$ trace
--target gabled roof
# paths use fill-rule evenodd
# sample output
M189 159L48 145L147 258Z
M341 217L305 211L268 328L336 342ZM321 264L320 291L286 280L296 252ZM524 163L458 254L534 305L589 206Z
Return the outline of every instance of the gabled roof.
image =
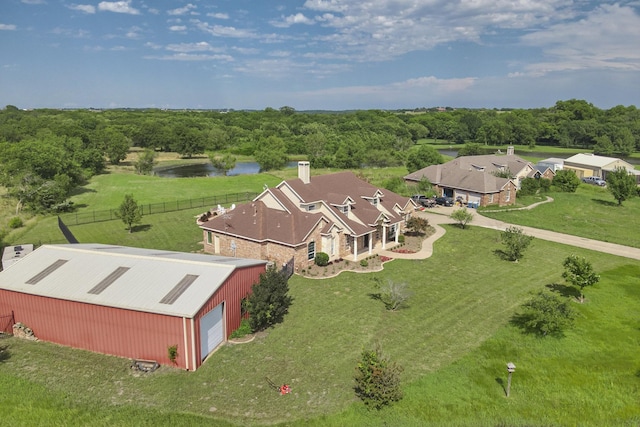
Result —
M476 168L484 168L484 171L491 173L508 169L514 176L518 174L524 169L532 167L531 163L523 159L516 155L511 154L509 155L488 155L462 156L452 160L453 164L458 164L459 168L469 170Z
M484 194L496 193L501 191L511 180L510 179L498 177L490 173L475 169L464 169L460 167L460 162L451 161L444 164L434 165L429 166L406 176L405 179L412 181L419 181L425 176L431 183L439 186Z
M270 189L270 193L276 197L278 201L287 210L271 209L263 202L259 200L237 206L234 210L228 211L223 215L218 215L201 225L203 229L260 242L271 241L290 246L297 246L304 243L309 233L322 221L328 223L329 221L322 213L302 212L285 197L279 189Z
M370 184L358 178L350 171L310 177L309 182L305 184L300 178L283 181L274 188L270 188L257 197L253 202L241 205L224 215L215 217L200 226L204 229L261 242L270 241L292 246L304 244L310 233L323 221L321 232L325 233L334 225L348 234L359 236L371 232L373 224L377 222L383 213L386 223L397 223L403 219L395 210L402 211L413 204L410 199ZM270 208L261 200L268 195L273 196L286 211ZM308 211L303 208L311 204L322 204L328 214L321 213L320 209L316 211ZM341 213L339 206L349 205L349 214ZM295 200L291 200L286 194L295 194ZM371 204L372 200L378 200L378 207Z
M593 167L603 168L612 163L621 161L621 159L597 155L589 153L580 153L572 156L564 160L565 164L567 163L571 163L583 165Z
M259 265L264 265L266 261L197 254L97 244L43 245L17 262L10 268L0 273L0 289L53 298L140 311L192 318L237 268Z

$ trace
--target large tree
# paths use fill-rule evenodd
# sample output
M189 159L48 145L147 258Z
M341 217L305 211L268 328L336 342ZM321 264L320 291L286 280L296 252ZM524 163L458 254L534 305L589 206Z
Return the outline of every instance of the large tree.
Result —
M556 172L556 174L553 179L552 184L562 192L568 192L572 193L576 191L576 190L580 184L580 180L576 174L573 170L564 169Z
M618 203L618 205L622 205L623 202L636 194L638 188L635 176L631 174L624 167L617 167L614 171L607 174L607 187Z
M410 153L407 158L406 164L407 170L411 173L431 165L444 163L443 157L436 149L428 145L422 145Z

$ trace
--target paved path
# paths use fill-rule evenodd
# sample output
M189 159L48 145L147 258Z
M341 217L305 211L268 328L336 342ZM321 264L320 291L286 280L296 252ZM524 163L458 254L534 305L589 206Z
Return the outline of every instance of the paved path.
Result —
M624 257L640 260L640 249L581 237L535 228L517 225L524 230L525 234L541 239ZM421 251L410 254L405 254L388 251L384 251L379 254L398 259L422 259L430 257L433 252L433 243L446 233L441 224L452 224L457 223L449 217L456 207L438 207L415 212L428 219L430 225L434 226L436 232L424 240ZM471 225L484 227L502 231L512 225L501 221L485 217L474 210ZM528 209L532 208L536 205L531 205ZM546 203L552 200L539 203Z

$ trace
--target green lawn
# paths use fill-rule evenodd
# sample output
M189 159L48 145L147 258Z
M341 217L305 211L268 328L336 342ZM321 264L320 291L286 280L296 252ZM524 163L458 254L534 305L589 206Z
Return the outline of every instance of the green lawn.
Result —
M640 248L640 234L637 230L636 226L640 212L640 197L634 197L619 206L609 191L605 188L585 184L581 184L575 193L558 193L548 194L555 199L552 203L542 204L531 210L513 210L498 212L486 212L481 210L483 215L510 223L539 228Z
M344 273L333 279L315 280L295 276L289 281L294 303L284 323L248 344L223 346L196 372L190 373L164 367L152 374L138 375L128 369L128 361L44 343L25 342L12 338L0 341L0 345L9 345L10 356L0 366L0 380L11 393L3 393L3 406L17 406L6 419L12 425L173 425L184 415L184 425L210 425L211 420L224 420L242 425L422 425L636 425L640 420L638 398L640 359L637 347L640 336L640 263L536 240L519 263L502 262L492 251L500 248L497 231L472 227L466 231L450 226L445 237L436 244L434 257L420 261L394 260L382 272L366 274ZM535 338L521 334L508 320L530 292L561 281L561 260L571 253L588 256L603 279L596 287L586 290L587 302L576 306L581 315L577 325L562 338ZM354 367L361 350L378 340L387 354L404 367L403 382L406 398L391 408L376 413L363 409L352 392ZM386 312L381 303L372 297L375 278L407 283L413 293L409 308L396 312ZM510 399L503 397L507 361L517 364ZM265 378L292 385L293 393L284 397L269 388Z

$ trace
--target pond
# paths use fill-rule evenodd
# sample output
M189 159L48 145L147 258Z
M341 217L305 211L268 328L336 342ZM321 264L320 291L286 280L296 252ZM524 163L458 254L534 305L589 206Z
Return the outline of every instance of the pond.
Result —
M154 176L169 178L200 177L213 176L223 176L224 174L219 170L213 167L211 163L199 163L193 164L154 169ZM256 174L260 172L260 165L256 162L237 162L235 167L228 172L226 176L231 176L252 174ZM297 167L297 162L288 162L285 168L293 168Z

